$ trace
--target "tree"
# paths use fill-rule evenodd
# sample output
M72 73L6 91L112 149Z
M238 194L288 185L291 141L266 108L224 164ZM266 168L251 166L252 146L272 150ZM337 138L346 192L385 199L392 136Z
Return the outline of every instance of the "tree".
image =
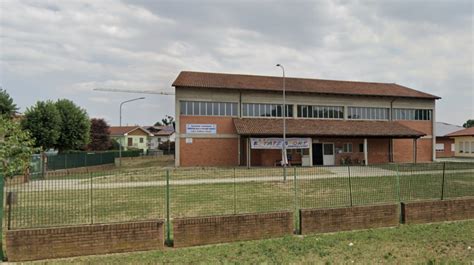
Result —
M463 125L464 128L467 128L474 127L474 119L470 119L466 121Z
M18 109L16 105L16 104L13 103L13 99L10 96L6 91L6 90L0 88L0 115L5 115L9 117L11 117L16 113Z
M104 119L98 119L94 118L89 122L91 123L90 130L90 142L88 146L89 151L90 150L94 150L99 151L108 150L111 146L110 133L109 129L110 127Z
M26 172L32 155L34 151L34 142L28 131L22 130L19 123L11 120L6 117L0 115L0 170L4 175L4 177L11 177L19 173Z
M21 123L23 129L28 130L33 138L35 139L35 147L41 147L43 151L52 148L56 145L60 135L61 125L61 118L60 114L55 105L52 101L38 101L35 105L26 109L25 116Z
M167 115L166 114L165 118L162 119L161 122L159 121L154 124L154 126L161 126L165 125L166 126L171 125L174 121L174 117Z
M90 130L90 121L87 112L83 109L76 105L72 101L65 99L61 99L56 102L55 105L59 112L61 118L60 135L58 140L55 146L59 152L63 152L69 150L76 150L81 149L86 147L89 142Z

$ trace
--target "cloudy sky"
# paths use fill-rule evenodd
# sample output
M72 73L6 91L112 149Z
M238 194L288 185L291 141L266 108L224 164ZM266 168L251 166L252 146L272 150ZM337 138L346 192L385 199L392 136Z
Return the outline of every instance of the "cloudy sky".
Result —
M459 124L474 116L474 79L473 60L474 32L473 1L336 1L158 1L134 0L36 1L0 0L0 85L8 91L22 111L39 100L69 98L86 109L91 117L102 117L114 124L118 124L118 108L120 101L142 95L98 92L91 90L97 87L128 89L172 91L171 84L181 70L205 71L273 75L280 75L280 70L273 66L278 62L285 65L288 76L330 79L393 82L443 97L437 104L438 120ZM174 114L173 98L169 96L146 95L146 99L129 105L124 110L124 124L151 124L168 114Z

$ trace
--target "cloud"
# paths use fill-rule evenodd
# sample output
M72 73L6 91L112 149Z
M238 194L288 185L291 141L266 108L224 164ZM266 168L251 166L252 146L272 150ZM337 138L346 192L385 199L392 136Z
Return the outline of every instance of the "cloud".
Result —
M91 116L110 117L111 123L118 124L117 108L121 101L142 95L96 92L91 89L98 87L124 89L172 91L171 84L180 70L189 70L279 75L280 71L273 66L277 63L284 64L289 76L332 79L394 82L444 97L438 104L438 120L460 124L474 115L473 26L473 2L460 0L453 3L446 1L331 1L327 0L290 2L274 1L247 2L243 1L204 2L200 1L150 1L144 0L122 1L107 0L63 1L26 1L1 1L0 64L0 79L3 87L7 88L22 109L38 100L68 97L86 108ZM137 108L127 108L126 118L128 123L152 124L167 114L174 114L174 102L165 96L147 95L147 100L136 104Z

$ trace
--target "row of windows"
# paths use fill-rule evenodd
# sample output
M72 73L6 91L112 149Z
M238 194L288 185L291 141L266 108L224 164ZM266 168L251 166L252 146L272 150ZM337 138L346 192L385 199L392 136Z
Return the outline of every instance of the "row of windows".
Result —
M353 119L374 120L388 120L389 118L389 109L387 108L382 108L362 107L349 107L348 110L348 119Z
M190 101L180 101L180 114L184 115L205 116L238 116L238 104L231 102L212 102ZM344 119L344 107L340 106L323 106L297 105L297 117L307 118L328 119ZM247 117L282 117L282 105L277 104L244 103L242 106L242 116ZM348 107L348 119L375 120L388 120L389 116L389 108L357 107ZM424 109L393 109L392 116L394 120L432 120L432 111ZM286 117L293 117L293 105L286 105L287 113Z
M473 142L469 142L467 141L465 142L460 142L459 145L459 152L462 153L474 153L474 140Z
M432 118L432 112L431 110L421 109L393 109L393 114L392 116L394 120L431 120Z
M249 103L245 103L243 104L242 105L242 116L247 117L282 117L282 105L280 104L263 104ZM293 115L293 105L286 105L287 112L286 113L286 117L292 117Z
M344 117L344 107L340 106L320 106L302 105L298 105L297 114L298 117L309 118L327 119L325 118L333 119L343 119Z
M184 115L205 116L238 116L237 107L238 103L224 102L210 102L188 101L180 101L180 114Z

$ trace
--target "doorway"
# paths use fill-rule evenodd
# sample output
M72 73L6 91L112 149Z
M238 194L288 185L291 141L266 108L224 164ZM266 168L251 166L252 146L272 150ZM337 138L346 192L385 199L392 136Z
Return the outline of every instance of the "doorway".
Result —
M335 159L334 144L332 143L313 143L312 146L312 150L313 158L312 156L313 164L314 166L319 165L334 165L335 163Z

